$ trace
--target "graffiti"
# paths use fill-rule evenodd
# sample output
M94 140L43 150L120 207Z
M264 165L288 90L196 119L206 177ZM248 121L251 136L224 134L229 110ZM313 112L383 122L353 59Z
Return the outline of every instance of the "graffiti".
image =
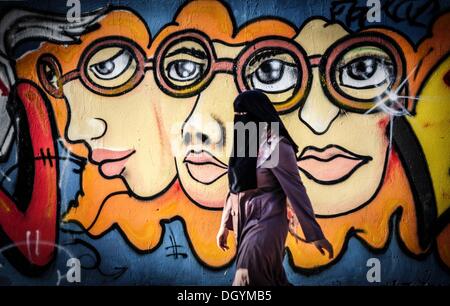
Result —
M8 153L9 149L11 145L13 134L13 130L12 123L8 114L7 113L6 106L11 86L14 81L12 70L10 63L0 54L0 161L2 161ZM6 177L4 173L0 173L1 177Z
M267 13L238 25L228 2L212 1L186 1L157 32L145 17L131 7L104 6L68 21L65 14L12 8L0 21L0 49L5 68L0 71L0 117L0 137L4 167L0 167L0 229L4 237L0 245L15 244L21 260L14 262L15 256L6 256L20 273L30 274L35 267L46 269L56 259L54 248L39 241L59 241L59 235L67 235L74 240L65 247L83 246L88 249L93 263L81 267L113 280L124 280L132 270L131 263L124 265L119 256L105 269L99 267L105 259L101 249L110 247L109 236L117 233L127 246L120 253L138 255L141 262L163 250L156 264L166 261L188 262L213 271L231 268L236 250L233 240L228 251L218 249L215 240L228 187L226 172L232 142L229 122L233 120L232 102L239 93L249 89L260 89L268 95L300 149L297 159L298 169L324 233L333 245L337 256L331 260L306 242L294 214L288 213L291 229L286 242L287 262L294 275L319 275L336 269L345 256L352 252L351 241L357 240L369 254L385 253L398 240L402 256L416 260L419 267L428 257L434 259L447 280L450 266L449 160L441 157L449 155L449 98L450 44L446 38L450 15L439 1L382 1L380 22L366 25L367 1L330 1L326 13L292 21ZM394 26L404 22L428 32L423 37L413 38ZM63 203L61 194L74 186L74 198ZM63 180L74 163L71 182ZM175 232L170 225L178 222L182 232ZM38 45L22 50L27 43L38 41ZM361 267L365 281L368 266ZM7 182L13 185L12 191L3 186ZM383 274L381 283L390 279ZM27 239L27 245L16 243Z
M2 82L4 81L0 82L1 97L2 96L7 96L9 95L9 91L5 84Z
M76 238L71 241L64 242L65 247L77 245L81 245L85 247L89 252L81 254L77 259L80 264L78 266L84 270L96 270L103 276L110 277L115 280L119 278L126 272L128 268L124 266L115 266L112 271L106 271L101 267L102 263L102 258L100 254L96 248L87 242L78 238ZM91 265L81 262L86 258L90 259Z
M0 250L0 254L6 253L11 250L13 250L20 246L24 246L27 247L29 259L34 255L39 257L39 251L41 246L47 246L58 250L62 252L69 258L67 261L67 266L71 267L67 274L62 275L60 271L61 270L57 270L57 280L56 285L59 286L62 280L66 279L70 282L72 282L68 275L71 271L74 272L76 271L79 279L79 263L78 259L74 258L70 250L63 246L59 245L52 241L39 241L39 231L36 232L37 237L34 250L32 250L30 238L31 234L28 230L27 235L27 241L16 241L9 245L3 246ZM0 269L3 267L0 263Z
M435 0L418 1L408 0L389 0L381 1L375 5L372 1L348 0L342 1L333 1L331 5L332 17L332 21L340 20L342 16L345 24L349 26L353 23L357 23L359 27L363 27L367 22L371 23L370 18L373 14L372 10L379 7L386 15L386 16L399 23L405 21L411 26L426 28L426 24L420 22L420 17L429 14L437 14L440 10L440 6L439 1ZM378 22L382 20L377 20Z
M16 190L12 196L0 189L0 200L2 212L0 216L0 222L3 230L2 241L16 242L25 240L30 243L17 245L18 253L13 253L14 249L10 251L11 260L17 260L23 256L33 265L40 267L47 265L51 261L53 254L53 246L49 244L44 244L40 241L56 241L56 220L58 199L57 182L57 167L51 160L57 156L54 146L52 127L43 95L38 89L30 84L24 82L16 87L15 95L19 101L9 101L8 105L16 115L18 120L13 120L17 124L15 128L21 140L20 160ZM30 248L35 248L34 254L30 252Z
M170 250L171 253L169 253L165 256L169 257L172 256L176 259L181 258L187 258L188 255L185 253L178 251L183 248L183 246L179 244L177 244L176 239L172 231L171 230L170 237L170 245L164 248L167 250Z

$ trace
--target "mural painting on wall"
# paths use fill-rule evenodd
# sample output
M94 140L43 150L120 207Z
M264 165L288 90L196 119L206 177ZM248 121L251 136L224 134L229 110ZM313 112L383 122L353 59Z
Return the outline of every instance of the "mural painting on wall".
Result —
M399 246L398 256L428 270L432 265L436 283L449 283L450 267L450 56L450 42L446 36L450 23L449 3L423 1L412 11L410 1L382 1L382 17L395 20L388 25L381 22L365 23L365 1L329 1L324 13L290 20L281 16L266 14L238 23L234 1L187 1L168 14L171 18L156 31L136 8L102 4L98 9L84 12L78 20L69 22L62 12L43 11L26 6L5 8L0 21L0 246L3 271L7 266L14 274L7 276L0 270L0 280L8 283L25 282L31 277L55 279L47 273L59 267L58 261L86 249L91 256L79 255L83 270L96 270L110 281L141 282L145 279L130 267L135 264L123 258L133 258L144 267L164 265L171 260L190 260L188 265L211 274L220 272L221 277L197 280L170 269L166 272L176 276L176 280L167 279L159 269L151 283L227 283L222 271L231 269L236 249L231 237L226 252L217 248L215 240L228 187L227 166L232 134L227 123L233 120L232 102L239 93L248 89L260 89L268 95L300 149L297 167L310 197L319 222L338 255L331 259L301 240L302 232L294 216L289 213L291 231L286 242L286 265L290 267L290 278L301 285L307 275L310 283L320 283L323 273L335 273L342 284L353 282L348 259L364 251L372 257L389 256L394 242ZM413 39L401 27L405 24L423 29L423 37ZM179 223L181 231L173 232L172 223ZM100 278L92 277L91 283L101 282ZM108 248L116 253L104 254Z

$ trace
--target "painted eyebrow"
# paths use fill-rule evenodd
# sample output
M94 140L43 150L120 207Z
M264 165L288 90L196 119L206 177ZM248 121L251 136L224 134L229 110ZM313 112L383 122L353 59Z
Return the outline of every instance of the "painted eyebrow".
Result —
M91 67L95 65L99 65L98 64L110 61L113 61L126 52L130 53L129 51L124 48L120 50L117 53L110 57L104 60L99 61L94 63L88 66Z
M250 61L248 65L252 66L253 65L261 60L273 57L279 54L283 54L284 53L280 50L267 50L255 55Z
M170 57L183 53L191 55L200 59L206 59L207 57L206 53L200 50L197 50L193 48L190 49L186 47L184 47L170 53L166 55L166 57Z

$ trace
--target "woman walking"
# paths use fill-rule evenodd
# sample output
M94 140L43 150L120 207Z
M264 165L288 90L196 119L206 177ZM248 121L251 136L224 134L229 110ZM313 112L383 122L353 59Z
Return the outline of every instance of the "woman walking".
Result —
M251 90L240 94L234 101L234 123L233 150L229 162L228 175L230 188L224 207L221 224L217 237L217 245L224 250L228 248L227 241L229 230L234 232L237 242L236 270L233 285L291 285L287 279L282 263L284 255L285 243L288 231L287 208L286 202L288 198L302 228L306 241L312 243L324 254L323 248L333 257L332 245L325 238L319 225L316 221L313 209L299 175L296 160L297 146L290 136L273 105L263 92Z

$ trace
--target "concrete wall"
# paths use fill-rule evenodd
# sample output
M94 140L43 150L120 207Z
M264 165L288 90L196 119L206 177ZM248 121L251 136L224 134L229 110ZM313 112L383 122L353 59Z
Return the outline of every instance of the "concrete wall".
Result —
M274 104L286 126L299 147L298 168L321 227L334 248L336 257L329 259L312 246L288 234L284 265L290 281L297 285L450 284L450 137L450 44L447 34L450 22L449 1L255 1L136 1L130 2L108 1L42 1L1 2L0 37L0 284L70 284L79 281L84 284L230 284L234 273L235 243L230 235L228 252L216 247L216 236L228 187L226 171L232 141L233 101L240 91L257 88L264 91ZM294 231L303 236L294 214L288 213Z

